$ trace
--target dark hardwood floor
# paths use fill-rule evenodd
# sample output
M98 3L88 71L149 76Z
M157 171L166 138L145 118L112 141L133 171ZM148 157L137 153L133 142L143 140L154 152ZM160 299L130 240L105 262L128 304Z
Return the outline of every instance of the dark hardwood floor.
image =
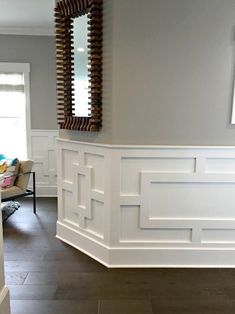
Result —
M4 223L4 247L6 282L10 290L12 314L133 314L197 313L201 314L208 313L218 314L235 313L235 269L113 269L109 270L82 253L55 239L56 223L56 199L45 199L37 200L37 215L32 214L31 200L21 201L21 208Z

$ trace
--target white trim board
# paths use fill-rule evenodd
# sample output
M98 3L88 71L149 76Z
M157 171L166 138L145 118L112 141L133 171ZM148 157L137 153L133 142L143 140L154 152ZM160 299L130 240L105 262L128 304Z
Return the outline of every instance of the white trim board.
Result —
M199 149L197 150L214 149L219 149L219 150L223 149L228 150L235 149L235 146L225 146L217 145L219 146L214 145L212 146L198 145L194 146L188 145L132 145L110 144L98 143L88 142L84 142L66 139L62 138L57 138L58 143L68 143L78 145L76 144L82 145L86 145L105 148L116 149L127 149L130 151L135 149L139 149L152 150L150 149L157 150L162 149L169 150L173 149L186 150L192 150Z
M5 314L10 314L10 304L9 293L9 289L5 286L4 286L0 293L0 313Z
M125 146L117 146L85 143L59 139L57 143L58 167L58 210L57 237L88 254L108 267L235 267L235 205L234 201L235 189L235 147L195 147Z
M108 268L235 268L235 264L230 262L235 260L235 249L225 249L227 250L213 248L208 250L195 248L190 250L183 248L147 248L143 247L137 248L132 247L124 248L115 248L106 247L85 236L80 234L58 222L57 225L57 234L63 234L63 236L57 235L57 238L86 254Z

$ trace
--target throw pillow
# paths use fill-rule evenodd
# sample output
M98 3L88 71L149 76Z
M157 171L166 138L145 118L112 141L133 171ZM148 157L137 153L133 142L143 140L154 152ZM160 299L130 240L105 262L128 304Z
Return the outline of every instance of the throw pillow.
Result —
M19 165L19 160L16 158L12 159L2 158L4 159L0 159L0 187L1 189L8 188L13 186L16 178L17 173L18 175Z
M6 159L5 155L1 154L0 155L0 160L5 159Z

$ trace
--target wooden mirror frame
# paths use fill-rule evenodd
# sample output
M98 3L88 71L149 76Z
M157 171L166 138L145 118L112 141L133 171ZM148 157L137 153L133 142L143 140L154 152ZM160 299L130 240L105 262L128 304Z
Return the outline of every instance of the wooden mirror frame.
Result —
M57 100L57 120L61 129L65 129L85 131L98 131L102 125L102 0L59 0L55 8L55 22L56 46ZM74 92L73 81L74 77L73 40L73 18L88 14L88 32L89 66L88 70L89 90L89 95L90 117L79 117L74 115L75 106L74 101Z

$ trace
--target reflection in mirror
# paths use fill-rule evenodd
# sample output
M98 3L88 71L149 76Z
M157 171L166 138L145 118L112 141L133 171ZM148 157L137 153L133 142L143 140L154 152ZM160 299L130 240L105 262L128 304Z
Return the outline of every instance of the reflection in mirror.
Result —
M232 113L231 124L234 124L235 126L235 79L233 83L234 84L233 89L233 93L232 98L233 96L232 103Z
M75 107L74 116L86 117L90 116L90 108L88 104L89 99L88 88L88 70L89 64L88 66L89 61L88 56L88 18L87 14L73 19L73 28L74 30L73 34L74 38L74 76L73 80L74 92L74 109Z

